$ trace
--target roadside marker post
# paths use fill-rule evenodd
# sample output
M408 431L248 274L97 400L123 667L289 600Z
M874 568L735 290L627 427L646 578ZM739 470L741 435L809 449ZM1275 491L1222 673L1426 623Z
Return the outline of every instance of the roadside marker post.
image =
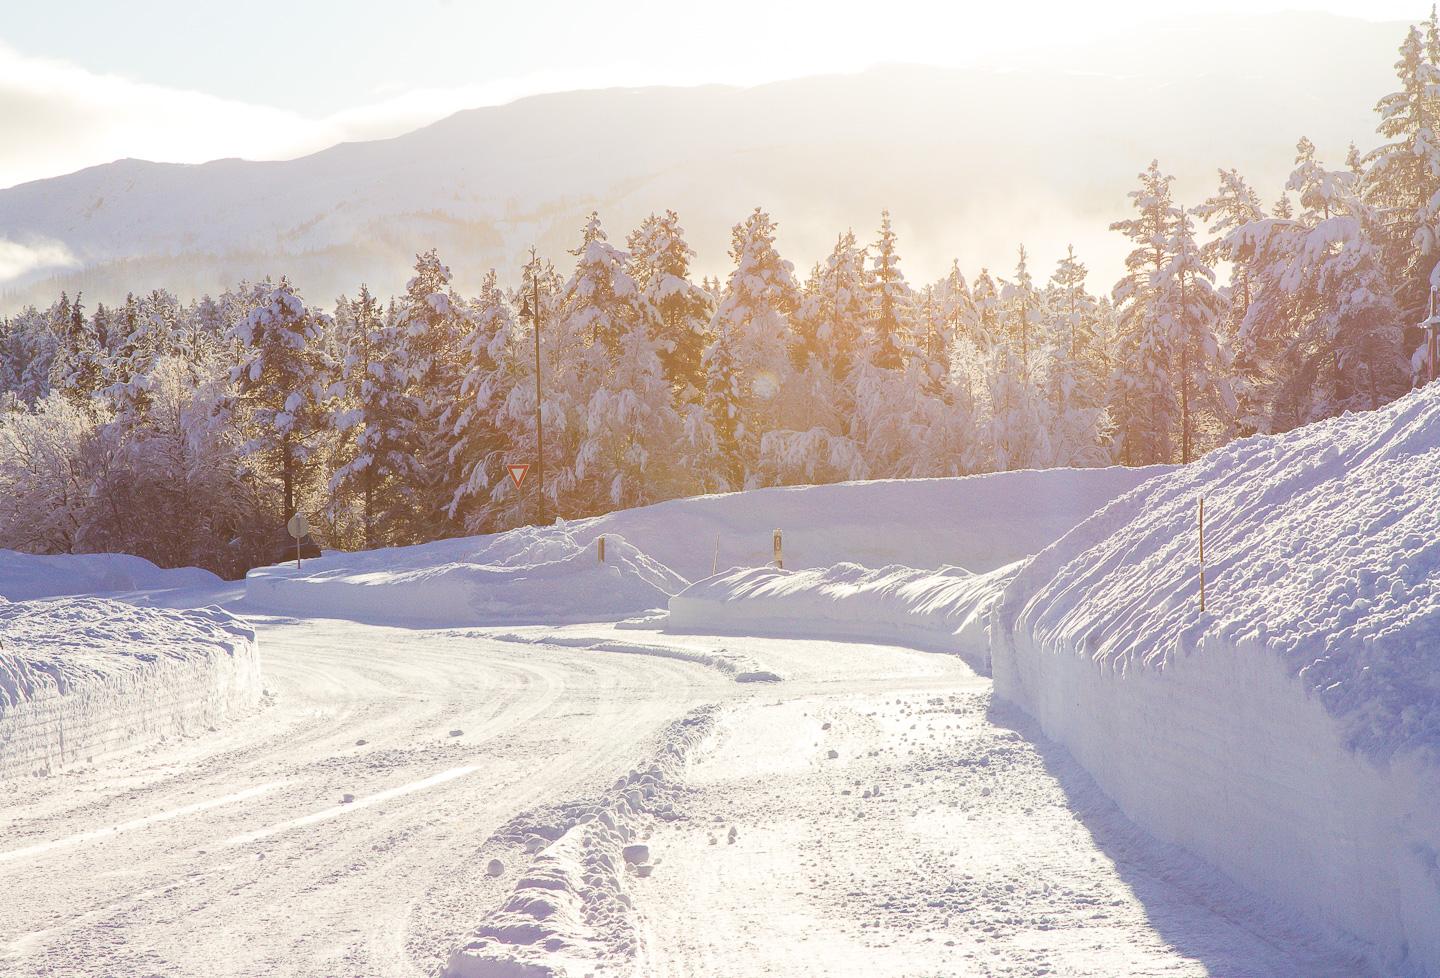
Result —
M775 529L773 533L773 540L774 560L778 569L783 569L782 534L780 529Z
M602 564L605 563L605 537L602 535L598 537L598 562Z

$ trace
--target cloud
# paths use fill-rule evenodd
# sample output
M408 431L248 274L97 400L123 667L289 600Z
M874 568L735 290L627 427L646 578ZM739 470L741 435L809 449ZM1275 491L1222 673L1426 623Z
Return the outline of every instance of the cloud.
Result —
M61 242L43 242L28 244L0 239L0 283L8 282L34 271L48 269L77 267L80 263Z
M295 112L137 81L121 76L95 73L67 62L24 55L0 41L0 118L5 119L6 139L0 147L0 188L130 157L189 164L236 156L252 159L290 159L343 141L397 135L471 104L487 104L469 100L505 94L503 89L476 88L407 93L326 117L311 118Z

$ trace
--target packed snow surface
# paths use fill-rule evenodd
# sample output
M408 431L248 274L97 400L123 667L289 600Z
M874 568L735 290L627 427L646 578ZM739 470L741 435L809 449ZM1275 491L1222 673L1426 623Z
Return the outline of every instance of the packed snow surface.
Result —
M126 554L86 554L36 555L0 549L0 596L15 601L61 595L79 595L134 591L144 589L168 589L205 586L219 583L219 578L207 571L196 568L163 569L142 558Z
M1137 822L1161 837L1185 845L1252 887L1343 927L1372 945L1377 958L1393 973L1440 974L1440 754L1440 505L1440 384L1381 409L1231 444L1112 503L1025 566L996 607L992 638L996 691L1037 716L1048 735L1065 745ZM1205 501L1206 611L1199 611L1198 508Z
M693 581L730 569L763 566L773 561L773 532L780 529L786 569L825 568L842 563L936 569L956 566L978 573L992 571L1039 551L1109 501L1168 468L1019 471L949 479L881 481L766 489L677 500L543 528L525 527L504 533L360 553L331 553L296 567L292 562L251 571L245 586L252 607L297 614L444 626L613 620L664 607ZM598 560L598 538L605 537L606 562Z
M62 598L45 601L10 602L0 597L0 778L49 771L77 761L88 761L154 743L162 738L206 730L235 712L257 704L262 694L259 663L252 629L233 616L216 608L180 611L149 608L97 598Z

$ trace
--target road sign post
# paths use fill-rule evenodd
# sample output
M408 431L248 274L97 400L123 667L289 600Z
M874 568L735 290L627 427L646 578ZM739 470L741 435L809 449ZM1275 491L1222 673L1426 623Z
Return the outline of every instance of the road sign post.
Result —
M303 514L297 511L287 522L287 529L291 536L295 539L297 570L301 569L301 543L304 537L308 535L310 531L308 520Z

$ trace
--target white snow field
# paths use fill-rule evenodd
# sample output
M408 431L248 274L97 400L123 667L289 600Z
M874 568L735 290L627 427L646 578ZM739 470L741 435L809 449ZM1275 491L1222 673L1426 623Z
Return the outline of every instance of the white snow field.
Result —
M970 571L990 571L1039 551L1105 503L1168 468L1114 468L1012 472L956 479L887 481L766 489L677 500L538 530L527 527L505 533L355 554L335 552L295 567L293 562L250 571L245 584L250 607L278 612L439 626L615 620L666 606L670 596L717 570L763 566L773 560L772 533L780 528L786 568L826 567L842 562L934 569L956 564ZM606 563L598 561L597 537L606 540Z
M102 598L69 598L12 602L0 597L0 780L23 774L48 773L70 764L96 762L167 738L202 732L258 704L262 695L261 676L253 629L219 608L182 611L145 608Z
M762 491L679 501L561 526L262 569L228 593L214 586L130 595L132 603L225 603L256 628L269 696L253 720L41 777L1 775L0 885L20 898L0 902L0 974L493 978L750 978L755 975L1343 978L1440 976L1423 944L1436 925L1433 639L1423 632L1433 599L1434 491L1390 494L1391 484L1425 487L1439 429L1412 397L1383 420L1359 419L1228 449L1237 477L1209 458L1182 470L1086 470ZM1211 512L1209 614L1195 617L1188 513L1201 484ZM784 530L785 570L767 567L775 527ZM1336 443L1338 455L1308 465L1316 440ZM1307 879L1311 893L1275 885Z
M15 601L61 595L82 595L180 588L195 588L218 584L219 578L207 571L196 568L162 569L145 559L126 554L35 555L0 549L0 596Z
M1137 824L1198 854L1244 884L1362 939L1384 974L1440 975L1440 567L1440 386L1432 385L1378 411L1345 416L1280 436L1239 441L1116 501L1034 559L1014 580L996 609L992 636L996 692L1035 715L1047 736L1063 745ZM1203 494L1206 514L1206 611L1199 610L1196 508Z

